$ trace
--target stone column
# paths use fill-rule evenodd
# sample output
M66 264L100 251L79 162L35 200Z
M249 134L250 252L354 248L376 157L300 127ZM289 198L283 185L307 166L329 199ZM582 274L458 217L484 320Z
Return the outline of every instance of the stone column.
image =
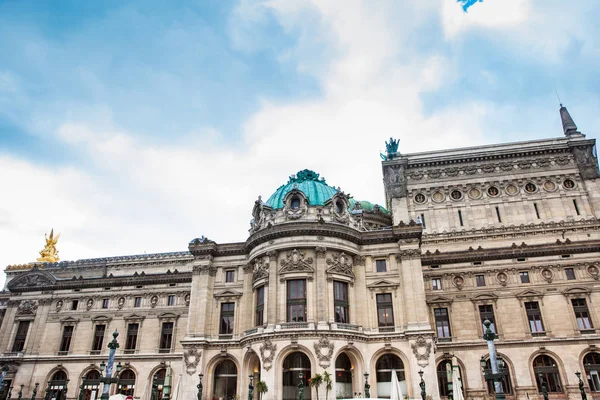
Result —
M316 292L313 296L316 296L316 303L317 311L316 315L317 325L317 329L325 330L329 330L328 321L329 308L326 270L327 268L326 258L327 248L322 246L318 246L315 248L316 260L315 266Z
M34 354L39 354L40 348L44 344L43 341L45 335L41 334L44 330L51 303L51 299L43 299L38 302L39 305L37 310L36 317L34 321L32 321L32 326L30 329L31 341L31 345L27 346L31 349L27 353ZM72 347L76 344L72 343Z
M431 329L428 316L422 271L421 258L421 253L418 239L407 239L400 242L401 251L395 256L401 260L399 267L402 276L403 284L402 290L404 298L404 304L407 326L407 330L416 330Z
M14 321L18 307L19 302L14 300L8 300L8 308L4 317L3 323L0 332L0 352L10 352L12 349L9 348L14 335L13 328L15 324Z
M279 283L277 277L277 271L278 251L269 251L267 253L269 265L269 274L266 301L266 314L267 330L273 330L280 317L277 312L278 302L278 289Z
M254 312L256 298L254 297L252 274L253 270L252 265L249 264L243 267L244 278L244 282L242 300L240 303L240 311L243 318L240 319L241 327L240 331L241 338L244 331L253 327L255 323L254 318L255 313Z
M212 264L212 258L194 261L191 289L190 308L193 312L189 314L187 330L187 336L198 338L208 338L212 334L211 325L213 294L213 289L214 277L216 274L216 268Z

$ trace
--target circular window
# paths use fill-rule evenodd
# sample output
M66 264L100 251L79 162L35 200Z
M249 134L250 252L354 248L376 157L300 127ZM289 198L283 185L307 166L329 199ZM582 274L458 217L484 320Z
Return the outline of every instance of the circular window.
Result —
M544 190L551 192L556 190L557 189L557 185L553 182L551 181L547 181L543 183Z
M443 193L438 191L433 194L432 199L437 202L439 202L443 201L445 197Z
M463 193L458 190L453 190L450 195L453 200L458 200L462 199L463 195L461 194Z
M489 196L495 197L499 195L499 189L497 187L493 186L492 186L488 188L487 192Z
M298 209L300 206L300 199L297 197L293 197L291 200L290 205L291 209Z
M567 189L572 189L576 186L575 185L574 181L570 179L567 179L563 181L563 187Z
M513 185L514 184L509 184L506 188L506 192L510 195L514 195L518 193L519 190L518 190L517 186Z
M525 185L525 191L529 193L534 193L537 189L536 185L535 184L530 182Z
M476 199L480 198L482 193L481 192L479 189L475 188L471 188L468 193L469 197L475 199Z
M422 193L418 193L415 197L414 200L415 202L420 204L425 203L426 199L426 198Z

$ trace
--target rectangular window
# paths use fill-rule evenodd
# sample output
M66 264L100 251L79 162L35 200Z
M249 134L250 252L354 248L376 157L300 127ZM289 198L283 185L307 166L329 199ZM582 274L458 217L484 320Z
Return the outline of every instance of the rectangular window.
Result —
M393 307L391 294L377 294L376 296L378 319L378 327L394 326Z
M161 337L160 342L160 350L171 350L174 323L172 322L164 322L162 325Z
M530 283L529 276L527 271L523 271L519 272L519 274L521 283Z
M176 300L176 299L175 295L169 295L167 305L170 306L175 306Z
M127 329L127 336L125 349L128 350L134 350L136 349L137 341L138 337L139 325L138 323L129 323Z
M485 327L483 323L486 319L490 321L491 323L490 328L492 332L497 333L497 331L495 325L495 318L492 305L480 305L479 308L481 322L483 327L483 331L485 332Z
M222 335L232 335L234 327L234 307L235 307L234 303L221 303L221 315L219 333Z
M593 326L591 321L589 312L586 301L585 299L572 299L572 303L575 315L577 322L578 329L582 331L588 330L592 330Z
M264 294L265 288L266 287L262 286L256 289L256 300L255 321L255 326L262 326L264 323Z
M306 322L306 280L289 280L287 283L287 322Z
M142 303L142 297L135 297L134 300L134 307L138 308L141 307Z
M23 351L28 332L30 321L20 321L18 326L13 345L12 352L19 352Z
M98 351L98 352L102 350L103 340L106 328L106 325L96 325L95 328L93 342L92 347L92 351Z
M70 348L71 341L74 327L72 326L65 326L63 329L63 333L61 342L59 350L61 352L68 352Z
M438 338L451 338L451 332L448 312L447 308L434 308L434 313L436 325L436 329Z
M476 275L476 283L477 287L481 287L486 286L485 281L485 276L483 275Z
M230 283L230 282L234 282L235 272L233 271L226 271L226 278L225 282Z
M421 222L423 229L426 229L426 222L424 214L420 214L421 218Z
M108 309L109 307L109 299L103 299L102 308L104 309Z
M72 305L71 309L73 310L77 310L78 306L78 300L73 300L72 303Z
M460 210L458 210L458 214L460 226L463 226L463 221L462 214Z
M335 319L335 323L349 323L349 307L348 288L348 284L344 282L337 281L333 281L334 297Z
M442 285L441 278L432 278L432 290L442 290Z
M541 313L538 302L526 302L524 304L526 311L531 333L534 334L542 334L545 332L542 319Z
M540 216L538 208L537 203L533 203L534 208L537 219L540 219Z
M500 212L499 207L496 206L495 208L498 221L500 223L502 222Z
M576 200L574 199L573 198L573 202L575 210L577 215L580 215L580 211Z
M572 268L565 268L565 273L567 281L568 280L573 280L577 279L575 277L574 269Z
M376 260L376 272L385 272L387 271L386 260Z

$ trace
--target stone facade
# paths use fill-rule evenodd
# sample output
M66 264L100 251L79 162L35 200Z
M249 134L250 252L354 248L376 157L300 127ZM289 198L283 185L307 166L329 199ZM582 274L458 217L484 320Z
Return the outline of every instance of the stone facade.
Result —
M488 355L481 322L488 317L499 336L496 348L508 367L504 384L508 398L541 399L536 375L542 371L554 398L580 398L575 371L584 371L586 390L600 399L600 351L596 347L599 339L600 275L600 192L594 142L578 132L566 109L561 109L565 137L553 139L412 154L391 153L382 164L387 208L356 200L328 185L312 171L301 171L265 202L259 197L252 210L253 220L247 242L220 244L203 237L191 241L186 252L8 266L6 291L0 296L0 362L8 364L12 398L23 384L23 396L31 397L36 382L54 398L77 398L83 377L94 377L108 353L106 346L114 329L120 333L116 360L122 364L122 384L111 389L145 400L153 398L152 381L158 377L159 398L167 365L174 371L172 397L179 399L196 398L199 374L203 374L203 399L247 397L250 382L264 381L269 389L262 399L295 399L299 371L307 378L328 371L334 381L328 398L364 392L366 373L373 397L388 395L392 370L397 371L405 396L420 397L419 374L422 370L428 393L434 399L447 397L445 363L455 356L459 366L465 398L482 399L491 395L480 368L480 358ZM86 382L85 399L96 399L98 385L91 378ZM304 398L317 398L316 388L307 387ZM319 389L320 398L326 397L324 384Z

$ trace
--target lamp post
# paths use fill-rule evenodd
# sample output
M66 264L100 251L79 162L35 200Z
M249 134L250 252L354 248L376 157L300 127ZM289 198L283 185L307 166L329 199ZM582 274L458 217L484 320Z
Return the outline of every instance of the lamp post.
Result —
M365 398L370 398L370 384L368 383L369 373L364 373L365 382L364 387L365 394Z
M118 383L119 381L118 375L119 375L121 368L120 361L116 367L116 376L118 377L113 378L112 375L115 356L116 350L119 346L117 339L119 334L116 329L113 333L113 339L107 346L110 350L107 364L101 363L100 366L101 374L106 367L105 377L100 376L99 380L103 385L103 391L101 396L101 400L108 400L110 388L113 383Z
M304 390L303 375L302 371L300 371L298 377L299 377L298 390L298 400L304 400Z
M163 389L163 399L166 400L170 400L171 389L172 383L171 369L170 364L169 364L166 369L165 380L164 378Z
M0 377L0 390L2 390L4 386L4 383L5 377L9 370L8 364L4 364L2 367L1 372L2 370Z
M11 400L12 391L13 387L11 387L13 386L9 387L8 395L7 396L7 400Z
M22 397L22 393L24 386L24 384L21 384L20 387L20 389L18 393L18 400L20 400Z
M541 373L538 373L539 381L540 379L542 393L544 400L548 400L548 392L546 383L543 376L543 373L539 372Z
M32 395L31 400L35 400L35 396L36 397L39 385L40 384L36 382L34 387Z
M582 400L587 400L587 396L585 392L585 387L584 383L581 378L581 372L575 372L576 375L578 379L579 388L581 393L581 396Z
M83 377L82 380L82 382L80 386L80 390L78 398L78 400L83 400L84 398L85 380L87 378Z
M45 395L44 400L49 400L50 398L50 394L52 389L51 388L51 382L53 381L48 381L48 385L46 391L45 390Z
M202 400L203 385L202 384L203 375L201 372L199 375L199 383L197 386L198 389L197 400Z
M421 396L422 400L426 400L426 387L425 382L423 379L423 372L421 369L418 373L420 377L420 381L419 385L421 389Z
M249 389L248 400L253 400L253 391L254 389L253 384L253 380L254 376L255 375L251 374L249 376Z
M496 400L505 400L505 394L503 393L502 380L504 373L504 363L502 359L498 359L497 357L494 340L499 337L490 329L491 323L487 318L483 324L485 328L485 331L482 338L487 342L491 369L491 371L486 369L486 361L483 355L480 361L485 380L493 382L496 395Z

